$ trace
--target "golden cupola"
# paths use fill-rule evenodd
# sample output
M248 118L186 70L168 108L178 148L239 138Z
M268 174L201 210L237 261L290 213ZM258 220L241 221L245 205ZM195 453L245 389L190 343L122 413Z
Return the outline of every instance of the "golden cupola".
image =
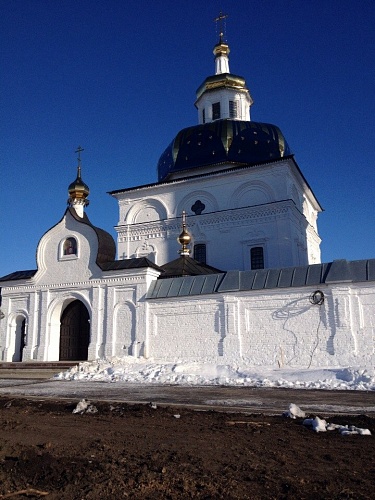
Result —
M191 241L191 237L189 233L186 228L186 213L187 212L183 211L182 216L182 231L177 239L181 246L181 248L179 251L180 255L182 255L189 256L190 252L190 250L188 247Z
M74 182L71 183L68 188L69 198L69 200L79 199L83 199L87 201L88 202L87 198L89 194L89 187L82 181L81 174L81 168L80 164L77 168L77 177Z
M89 187L83 181L81 177L81 162L80 153L84 150L80 147L75 151L79 154L78 158L77 175L76 179L69 185L68 190L69 196L68 201L68 205L74 208L79 216L83 218L83 208L89 205L89 201L87 198L89 194Z

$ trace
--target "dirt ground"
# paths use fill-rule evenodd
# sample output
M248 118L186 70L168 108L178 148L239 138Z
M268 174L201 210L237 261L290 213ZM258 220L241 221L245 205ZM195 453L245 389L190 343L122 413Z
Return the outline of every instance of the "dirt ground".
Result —
M371 430L372 436L342 436L336 431L316 433L302 425L302 420L258 415L192 411L184 408L159 407L154 409L147 405L128 405L116 403L94 403L98 413L72 414L78 402L1 398L0 404L0 498L97 499L185 499L189 498L208 499L375 499L375 466L374 455L375 419L367 416L337 416L329 418L330 422L353 425Z

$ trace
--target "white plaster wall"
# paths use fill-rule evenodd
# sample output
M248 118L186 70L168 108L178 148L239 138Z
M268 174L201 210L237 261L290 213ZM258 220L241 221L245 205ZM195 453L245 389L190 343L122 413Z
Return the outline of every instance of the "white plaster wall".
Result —
M194 359L201 359L206 357L215 358L222 355L223 345L224 319L222 310L215 299L209 298L203 299L196 297L187 301L171 300L166 308L164 304L156 304L150 303L149 315L150 327L150 334L148 344L148 351L150 356L166 359L174 359L180 357Z
M178 358L218 360L222 362L235 362L240 359L250 366L262 365L304 368L323 366L372 365L375 360L375 284L335 284L321 287L326 297L323 306L312 305L309 299L315 288L308 287L239 292L201 296L151 300L144 300L150 282L158 276L154 271L134 270L120 276L67 285L63 288L31 285L4 286L2 307L5 317L0 323L1 360L11 361L14 353L14 319L21 314L27 319L27 338L23 360L58 361L59 325L61 312L68 302L77 298L85 303L90 313L91 331L89 359L95 359L99 357L128 355L174 359Z
M306 235L306 221L297 210L293 202L287 201L260 206L241 208L225 211L206 213L199 215L190 215L188 219L188 230L192 237L191 251L196 243L205 243L207 248L207 263L222 270L238 269L242 270L250 268L250 247L255 246L264 246L266 267L278 267L298 265L303 265L309 263L308 259ZM119 247L127 250L119 253L121 258L128 258L147 256L155 263L160 265L177 258L180 247L177 239L181 231L181 218L123 228L121 233Z
M0 360L11 361L15 351L14 318L21 314L27 319L26 336L27 340L22 361L36 360L41 361L59 361L60 325L61 315L66 306L73 300L79 300L84 303L89 313L90 321L90 341L87 359L91 360L106 356L144 355L146 339L146 318L144 297L151 280L156 278L159 273L150 269L136 270L124 270L115 276L83 281L66 282L63 286L59 284L41 284L29 282L24 284L4 283L2 290L2 307L5 317L0 323Z
M149 342L149 352L151 356L196 359L201 356L224 362L234 362L240 358L251 366L261 365L306 368L321 366L371 365L374 361L375 286L351 284L345 287L332 285L324 287L325 300L323 306L312 305L308 297L316 290L308 287L296 289L277 289L269 291L233 293L224 295L149 300L149 320L152 331Z
M85 224L79 223L67 212L65 217L55 226L46 233L40 240L37 251L37 257L38 271L34 278L34 282L41 284L69 283L78 279L83 280L93 277L99 277L101 272L95 261L98 249L98 242L96 233L91 227ZM76 238L78 246L78 255L62 256L62 247L65 240L70 237Z
M116 229L118 233L118 257L123 258L146 256L159 265L177 258L179 248L177 238L181 230L181 214L184 209L188 216L187 225L193 239L192 243L207 243L207 263L222 270L239 269L249 269L249 257L245 255L244 248L257 244L248 234L262 234L263 241L258 243L265 248L266 267L278 267L320 262L320 239L316 231L316 219L319 208L313 195L301 176L294 162L289 159L261 166L228 173L217 173L205 177L181 179L169 184L159 184L149 187L140 188L114 195L119 201L120 220ZM197 199L206 206L201 215L197 215L191 210Z

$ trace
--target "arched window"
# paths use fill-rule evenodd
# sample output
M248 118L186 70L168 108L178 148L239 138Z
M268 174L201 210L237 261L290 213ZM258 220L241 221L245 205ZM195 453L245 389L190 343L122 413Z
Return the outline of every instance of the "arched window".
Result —
M200 201L202 200L198 200L192 205L191 210L197 215L201 215L201 214L204 210L206 208L205 204Z
M251 270L262 269L264 269L264 254L263 247L255 247L251 248L250 252L250 256Z
M77 255L77 242L75 238L71 237L70 237L66 239L63 245L63 254L64 256L69 255Z
M238 102L236 101L230 100L229 103L229 117L232 118L237 118L238 116Z
M193 258L198 262L204 264L206 264L206 244L196 244L195 246L194 244Z
M220 101L212 104L212 119L215 120L220 119L221 117Z

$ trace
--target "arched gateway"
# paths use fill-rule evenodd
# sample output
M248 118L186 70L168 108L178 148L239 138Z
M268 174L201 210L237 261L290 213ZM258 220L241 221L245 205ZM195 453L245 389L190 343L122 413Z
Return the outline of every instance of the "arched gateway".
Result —
M80 361L88 359L88 348L90 340L90 320L89 313L85 305L80 300L76 300L70 302L63 312L61 317L60 336L60 350L59 359L63 361L71 360L72 361Z
M26 344L26 318L22 315L18 315L14 320L12 325L14 342L14 349L11 361L16 362L21 362L23 357L23 351Z

